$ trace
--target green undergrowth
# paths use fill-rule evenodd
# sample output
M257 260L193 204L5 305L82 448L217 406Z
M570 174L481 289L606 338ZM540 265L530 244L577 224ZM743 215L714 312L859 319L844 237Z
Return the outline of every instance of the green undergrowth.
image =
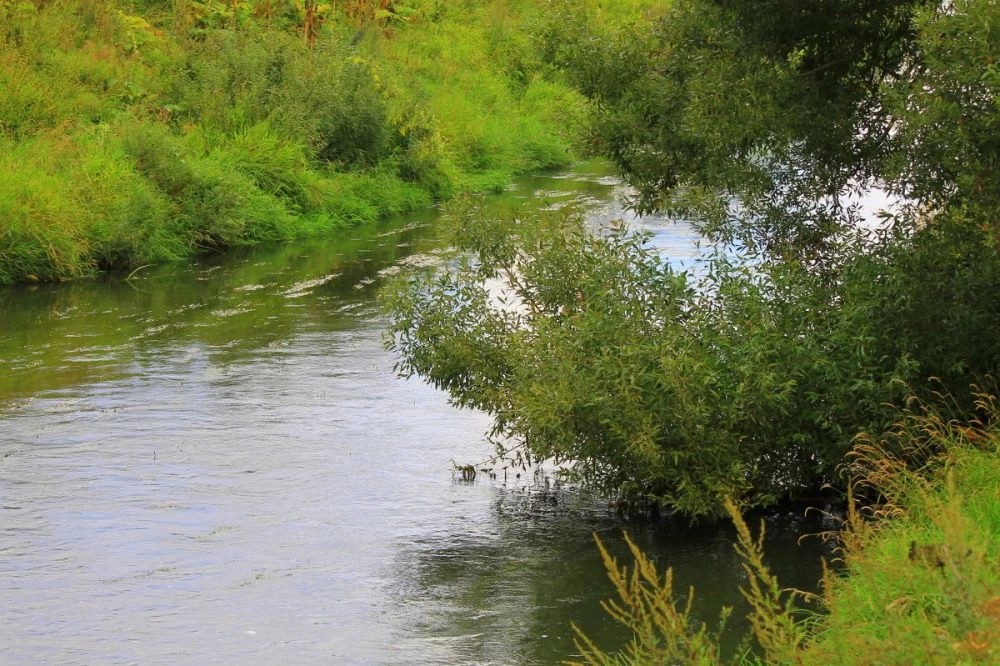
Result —
M466 191L501 191L517 173L566 165L584 147L586 104L537 56L532 35L539 20L537 4L518 0L386 3L362 0L332 5L276 1L220 3L107 0L0 0L0 193L0 284L73 279L108 269L135 267L214 249L321 234L423 206Z
M746 577L743 593L751 605L749 650L724 657L717 638L722 631L692 618L690 594L685 606L676 602L670 571L659 573L649 559L633 545L634 567L623 566L601 549L619 599L605 605L611 616L631 629L635 638L621 653L606 653L581 634L577 645L585 664L714 664L718 663L923 665L996 664L1000 658L1000 414L994 398L981 395L978 420L959 422L928 406L902 415L894 430L880 437L860 436L851 456L852 495L843 529L837 535L842 566L836 574L826 568L823 591L808 609L802 600L811 596L783 588L766 566L761 537L754 537L733 503L727 506L740 534L736 549L743 558ZM730 611L722 610L723 624Z
M912 414L882 440L862 439L855 449L854 470L866 492L879 491L882 502L875 507L875 522L855 517L845 540L847 576L834 580L826 603L828 615L802 651L804 664L994 664L1000 661L1000 426L995 419L1000 416L992 399L983 398L981 405L988 408L989 424L952 422L935 414ZM916 448L928 462L917 470L901 461Z

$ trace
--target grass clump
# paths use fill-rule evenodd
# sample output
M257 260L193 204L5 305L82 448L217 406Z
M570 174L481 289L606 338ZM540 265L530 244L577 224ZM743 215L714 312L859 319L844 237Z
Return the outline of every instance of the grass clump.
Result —
M807 663L824 664L870 663L917 664L996 663L1000 655L1000 479L1000 431L995 398L980 395L979 409L986 419L962 422L946 418L939 412L910 413L884 439L861 438L855 450L854 470L858 476L861 491L870 494L877 491L880 501L871 512L886 519L873 522L854 519L846 544L847 577L835 580L827 601L828 617L804 654ZM927 461L914 467L915 451Z
M64 191L59 175L46 173L44 156L31 155L31 144L0 151L0 283L22 280L49 280L88 274L91 268L87 260L87 240L71 193ZM22 168L24 164L33 164L37 170L29 176Z

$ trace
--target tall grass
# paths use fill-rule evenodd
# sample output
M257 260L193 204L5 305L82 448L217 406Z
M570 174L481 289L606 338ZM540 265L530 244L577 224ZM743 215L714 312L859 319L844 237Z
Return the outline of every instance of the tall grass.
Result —
M51 280L88 274L92 269L87 259L88 249L82 220L71 193L65 189L63 179L52 170L48 151L35 151L43 141L38 140L19 145L0 146L0 282Z
M980 393L977 404L978 418L957 418L944 407L925 407L906 413L894 430L881 438L861 437L855 451L853 470L861 491L877 492L880 500L872 512L886 519L873 522L855 519L845 553L849 576L835 581L827 600L828 618L804 654L806 664L856 664L877 655L878 664L921 664L996 663L1000 658L1000 411L994 397Z

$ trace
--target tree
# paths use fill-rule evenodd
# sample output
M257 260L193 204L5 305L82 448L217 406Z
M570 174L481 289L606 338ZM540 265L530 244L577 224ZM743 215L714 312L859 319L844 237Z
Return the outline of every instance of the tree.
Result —
M587 22L584 1L568 3L540 32L543 50L594 100L596 139L638 191L637 208L674 210L690 216L710 239L730 244L700 284L673 273L635 237L621 229L593 236L578 219L485 221L466 214L456 236L457 247L472 256L434 277L417 278L386 299L403 371L420 374L449 391L456 403L492 412L500 441L520 440L529 456L575 460L581 477L628 500L652 501L691 515L720 514L725 494L754 506L798 490L838 482L837 467L859 430L880 431L893 419L890 403L944 389L970 410L969 384L1000 369L1000 258L997 107L1000 9L995 1L785 0L751 3L730 0L679 0L616 33ZM873 231L850 197L876 185L902 198L899 209ZM503 282L519 307L504 309L484 284Z
M1000 5L988 0L778 0L750 3L728 0L678 0L643 30L595 39L588 37L587 27L571 23L557 56L596 103L596 131L600 142L639 192L638 207L672 209L692 217L711 239L738 242L753 255L761 273L786 271L789 262L826 277L816 283L818 300L834 310L845 311L844 288L863 302L887 357L910 358L918 366L910 379L941 378L948 389L961 394L969 381L1000 368L996 340L987 333L999 320L996 259L1000 241L1000 177L999 101ZM879 235L862 222L856 197L876 186L899 198L899 209L886 219ZM861 276L877 284L870 290Z
M784 256L812 260L828 240L857 223L846 196L879 184L925 208L938 208L963 178L962 170L976 170L972 187L983 187L997 159L995 116L997 27L997 3L972 0L942 3L925 0L774 0L750 3L733 0L675 0L662 15L618 33L602 34L587 22L579 2L569 2L553 24L561 27L549 36L553 56L596 103L597 139L639 191L638 206L643 209L674 209L696 216L709 234L740 239Z

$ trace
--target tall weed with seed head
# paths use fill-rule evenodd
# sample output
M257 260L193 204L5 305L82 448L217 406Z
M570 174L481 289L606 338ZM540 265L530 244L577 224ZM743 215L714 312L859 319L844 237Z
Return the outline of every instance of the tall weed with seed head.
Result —
M614 664L694 664L707 666L719 663L720 657L717 638L729 614L729 609L723 609L717 632L710 632L706 624L697 624L692 617L693 590L689 591L686 604L680 605L674 594L672 569L668 569L661 574L650 559L642 552L626 534L625 540L634 559L633 567L620 566L595 534L595 539L606 569L619 599L602 602L603 609L615 620L631 630L633 638L622 654L606 654L574 624L577 637L575 644L586 664L594 666L610 666Z

